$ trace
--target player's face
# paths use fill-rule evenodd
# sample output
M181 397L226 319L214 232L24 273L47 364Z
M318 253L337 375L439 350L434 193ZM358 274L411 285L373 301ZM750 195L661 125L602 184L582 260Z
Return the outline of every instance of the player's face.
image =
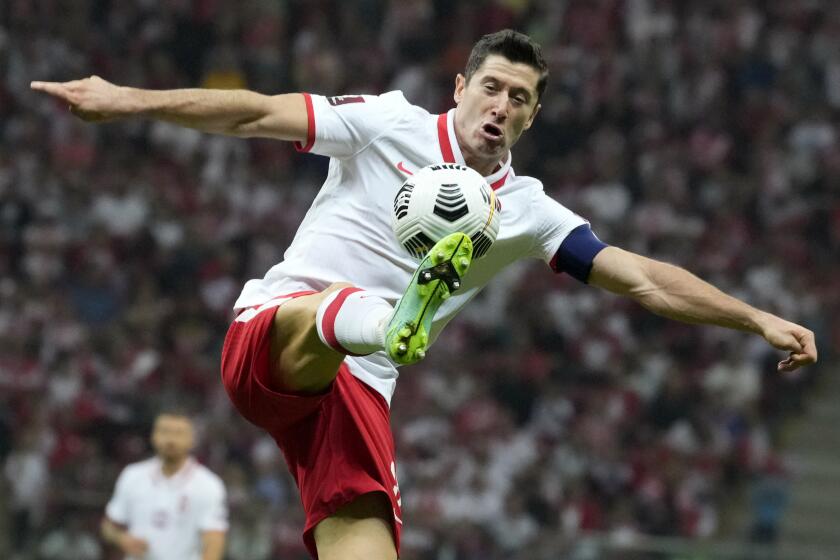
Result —
M192 449L194 437L192 424L188 418L174 415L162 414L156 419L152 434L152 444L159 457L166 461L177 461L187 456Z
M538 69L523 63L515 63L500 55L489 55L468 82L462 74L457 75L454 97L457 107L455 119L455 127L459 145L468 164L475 167L476 162L483 166L490 162L491 168L503 157L524 131L530 127L540 107L537 98L537 85L540 75Z

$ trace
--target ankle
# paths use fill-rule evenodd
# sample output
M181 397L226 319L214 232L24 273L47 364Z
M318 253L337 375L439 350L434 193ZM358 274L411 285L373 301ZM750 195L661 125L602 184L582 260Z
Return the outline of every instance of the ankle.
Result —
M316 315L316 327L321 341L327 346L340 353L348 355L366 355L382 349L384 345L384 334L387 321L393 310L387 301L364 290L354 287L345 287L329 295L321 302Z

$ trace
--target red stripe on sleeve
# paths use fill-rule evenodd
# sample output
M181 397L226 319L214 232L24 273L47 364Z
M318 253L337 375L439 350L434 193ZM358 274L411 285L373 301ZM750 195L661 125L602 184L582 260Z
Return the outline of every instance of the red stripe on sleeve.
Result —
M448 120L447 113L438 115L438 123L437 123L439 142L444 162L449 163L456 163L455 160L450 141L448 131Z
M314 144L315 138L315 119L312 100L310 93L301 93L303 94L306 106L308 123L307 142L305 146L296 140L294 143L295 149L299 152L303 152L305 153L310 151Z
M341 290L334 300L330 303L326 310L322 319L321 331L328 345L335 350L341 353L353 356L357 356L360 354L355 354L346 350L338 341L335 335L335 320L340 309L349 295L356 292L363 291L359 288L349 287Z

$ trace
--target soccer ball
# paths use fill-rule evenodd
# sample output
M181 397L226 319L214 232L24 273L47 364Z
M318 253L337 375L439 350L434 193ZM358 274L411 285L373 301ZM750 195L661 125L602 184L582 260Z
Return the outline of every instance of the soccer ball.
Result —
M437 241L453 232L461 232L471 237L474 258L479 258L487 252L495 241L499 230L501 206L493 190L479 173L466 166L442 163L426 166L407 179L402 185L395 198L392 226L398 240L412 256L422 260Z

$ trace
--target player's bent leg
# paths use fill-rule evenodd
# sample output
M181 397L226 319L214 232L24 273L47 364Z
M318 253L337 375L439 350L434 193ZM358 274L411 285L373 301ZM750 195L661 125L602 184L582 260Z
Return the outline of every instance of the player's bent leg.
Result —
M398 303L387 326L385 342L385 348L392 360L402 364L412 364L424 358L429 339L429 334L434 316L440 306L452 293L460 288L462 278L466 273L472 261L473 247L470 238L465 234L459 232L448 235L437 242L417 268L404 294Z
M271 378L276 389L303 394L314 394L325 391L335 378L345 355L364 355L384 348L395 362L406 364L415 363L424 357L434 316L441 305L459 286L472 261L473 248L470 238L462 233L453 233L438 241L417 268L395 310L383 299L366 293L346 283L335 283L322 292L293 298L276 308L270 336Z
M323 300L334 292L352 286L346 283L336 283L319 293L298 297L288 301L276 309L270 335L271 378L277 389L294 393L313 394L326 390L335 378L339 367L345 356L323 344L318 335L315 320L318 309Z
M384 494L378 491L360 496L315 526L314 535L319 560L397 560L397 555L391 523L393 514L390 503Z
M387 322L393 312L392 306L382 298L346 283L335 283L322 292L298 297L287 301L276 308L271 333L271 358L273 382L277 389L304 394L318 393L326 389L335 377L339 366L345 355L366 355L383 349Z

